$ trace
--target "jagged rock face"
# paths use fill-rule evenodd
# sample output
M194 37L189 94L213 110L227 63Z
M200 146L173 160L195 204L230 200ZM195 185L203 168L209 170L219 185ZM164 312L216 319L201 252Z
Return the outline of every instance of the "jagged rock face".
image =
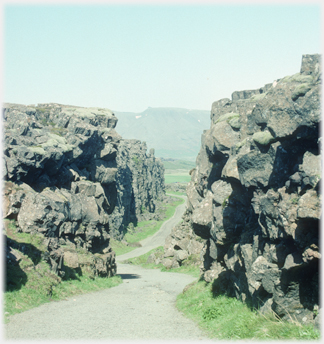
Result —
M116 195L115 176L117 171L116 152L120 137L114 129L117 122L116 117L108 110L93 108L85 108L71 107L54 104L43 104L36 107L10 104L4 108L5 130L4 179L11 183L9 199L11 206L5 210L5 217L15 217L20 229L25 232L40 231L47 237L56 237L63 241L72 241L77 240L78 244L94 252L102 250L103 246L108 247L109 243L108 214L112 212L116 202Z
M233 92L232 100L222 99L212 104L210 129L203 132L201 149L196 162L197 166L191 173L191 181L187 186L188 209L194 232L205 240L203 278L212 283L215 291L226 292L264 310L270 307L282 317L294 316L302 322L313 321L315 311L319 305L318 273L320 255L319 250L319 222L321 215L321 198L319 190L319 181L321 176L319 142L321 76L319 55L303 55L301 73L284 78L255 91Z
M118 149L116 158L118 169L116 176L117 192L117 199L116 206L109 219L109 222L113 231L112 235L122 237L129 223L136 223L142 220L144 214L153 214L156 209L156 202L164 198L165 191L164 178L164 167L160 159L155 158L153 149L147 154L147 150L146 143L138 140L121 140Z
M116 216L111 214L116 207L126 209L122 214L122 222L128 222L133 210L126 207L129 194L122 191L130 185L137 188L134 214L141 206L153 208L155 198L164 192L163 169L152 154L146 156L144 151L145 147L138 141L128 145L115 130L117 119L112 112L106 109L74 107L56 104L41 104L37 106L28 106L12 104L6 104L4 108L4 169L3 174L5 182L4 217L16 219L20 230L27 233L39 232L48 238L48 250L55 270L61 266L63 253L59 245L68 245L85 249L90 252L105 255L95 262L97 274L111 276L116 272L115 255L109 244L113 222L109 219ZM132 158L132 151L141 150L147 180L146 184L132 181L136 174L123 158L123 154ZM153 177L160 178L160 189L156 180L150 184ZM128 179L128 170L131 174ZM138 169L138 174L143 172Z
M186 264L186 260L190 259L190 263L199 266L201 265L202 258L201 254L203 250L205 240L202 239L195 234L192 228L192 222L189 216L187 210L183 216L183 221L181 222L173 228L170 234L166 239L164 247L164 253L160 260L156 263L161 263L167 268L176 268L184 264Z

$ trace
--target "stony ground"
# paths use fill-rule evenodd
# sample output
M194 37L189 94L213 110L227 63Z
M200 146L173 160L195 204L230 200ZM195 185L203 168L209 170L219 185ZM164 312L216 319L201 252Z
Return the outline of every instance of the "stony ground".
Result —
M181 293L184 287L195 280L195 278L184 274L161 272L157 270L150 270L132 265L118 263L118 273L123 279L123 283L116 287L101 291L70 298L64 301L49 303L17 315L12 316L9 323L5 325L5 333L6 339L43 340L67 340L71 339L96 340L102 339L111 340L174 340L209 341L208 337L190 320L186 318L175 307L176 296ZM143 243L143 247L132 252L140 256L146 250L150 250L153 245L163 245L166 236L170 231L175 221L179 221L185 206L180 204L173 218L168 221L155 236ZM124 258L124 256L120 256L119 261Z

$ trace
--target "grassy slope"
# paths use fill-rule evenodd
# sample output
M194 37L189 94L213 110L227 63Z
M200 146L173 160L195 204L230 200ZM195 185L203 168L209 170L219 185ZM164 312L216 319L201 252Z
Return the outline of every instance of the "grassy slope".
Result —
M165 179L165 184L176 183L189 183L191 179L191 175L190 177L189 173L174 173L172 174L166 174L164 175Z
M126 233L124 239L130 244L135 244L144 239L156 233L160 228L165 221L172 217L175 211L176 207L185 201L181 198L175 198L175 201L165 206L165 219L158 221L143 221L138 223L130 232ZM133 250L137 247L135 246L128 246L122 242L111 239L110 243L117 256L118 255L124 254Z
M42 236L16 232L16 227L14 221L5 220L7 229L6 230L7 236L23 249L23 254L19 249L21 258L18 263L9 265L10 268L5 271L6 283L6 290L4 294L4 303L5 321L8 321L8 316L25 311L51 301L64 299L75 295L109 288L122 283L120 276L115 276L111 278L106 278L94 277L86 274L80 275L76 273L68 275L63 279L52 273L48 264L42 258L42 254L45 250Z
M191 176L189 175L189 171L193 168L195 167L195 163L191 161L182 160L170 159L163 159L162 161L165 168L165 172L164 176L166 185L167 184L179 182L177 183L187 183L191 180Z
M25 248L18 265L10 265L10 269L6 271L6 280L10 283L4 295L4 303L5 321L8 321L8 316L22 312L47 302L61 300L71 296L104 289L112 287L122 283L120 276L115 276L111 278L106 278L94 277L86 274L80 275L76 273L67 277L62 279L51 272L48 264L41 259L41 255L45 250L43 243L43 239L41 235L32 235L25 233L17 233L14 221L5 220L6 224L6 234L19 245L23 245ZM163 222L173 216L176 207L185 201L179 198L172 203L165 206L165 212L166 218L162 221L145 221L138 223L133 234L126 234L126 238L129 243L135 243L155 233L161 226ZM112 240L112 244L113 248L117 254L123 254L136 248Z
M302 325L296 322L290 323L280 320L273 314L262 315L256 310L252 310L245 304L235 298L231 298L224 295L214 295L211 289L211 285L203 281L199 281L177 297L177 307L189 317L195 321L210 334L210 337L220 339L250 339L265 340L269 339L276 340L293 340L320 339L319 331L315 330L312 325Z
M162 271L172 272L185 273L193 276L198 278L200 274L199 267L192 265L190 257L188 260L184 261L183 265L178 268L166 269L162 264L148 263L147 261L150 255L153 253L155 254L155 257L162 257L164 253L163 248L162 246L152 250L141 256L129 259L124 263L128 263L142 266L143 268L159 269Z
M168 159L162 159L163 164L165 169L168 170L186 170L188 171L195 167L195 162L186 160Z
M197 281L185 288L184 292L177 297L177 308L181 311L189 318L195 321L202 329L206 330L211 338L223 340L244 339L265 340L269 339L276 340L299 340L320 339L319 331L315 330L312 325L302 325L296 322L290 323L280 320L273 314L263 315L256 310L251 310L246 304L235 298L229 297L225 295L215 295L212 291L212 284L197 280ZM126 261L128 263L139 265L145 268L159 269L162 271L186 273L198 278L200 274L199 268L190 264L190 261L184 262L183 266L175 269L167 269L161 264L147 263L149 257L153 252L156 258L163 256L163 247L159 247L139 257L133 258Z
M211 284L200 281L187 288L185 292L178 296L177 306L184 314L198 323L202 328L206 329L212 338L225 339L287 339L291 340L300 339L320 339L319 332L311 326L302 326L297 323L289 323L278 320L274 315L261 315L257 311L249 309L247 305L234 298L230 298L224 295L214 295L211 289ZM31 256L31 252L26 252L19 262L19 266L9 272L11 279L14 275L21 280L26 273L26 283L17 288L21 281L17 281L15 286L4 294L4 300L5 322L9 315L21 312L47 302L64 299L75 295L108 288L122 283L121 277L117 276L110 278L95 278L88 276L76 276L63 281L51 272L48 265L41 260L34 264L35 257ZM159 247L139 257L128 260L133 264L138 264L148 268L158 268L164 271L187 273L199 278L199 269L191 265L189 261L179 268L167 270L161 265L147 263L148 258L154 251L156 257L163 255L163 248ZM16 233L14 224L11 220L8 227L7 233L14 241L36 247L41 253L44 249L40 236L34 236L23 233ZM136 242L143 239L143 233L139 236L133 235L132 239ZM169 208L169 218L174 212L175 206Z

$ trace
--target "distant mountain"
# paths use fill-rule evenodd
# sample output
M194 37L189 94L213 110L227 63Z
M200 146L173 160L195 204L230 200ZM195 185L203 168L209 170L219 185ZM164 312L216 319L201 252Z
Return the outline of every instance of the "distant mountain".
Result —
M138 139L142 141L146 141L148 148L154 148L156 157L190 160L194 162L199 151L201 143L201 137L202 131L210 128L210 112L203 110L191 110L179 108L149 108L142 113L122 112L114 111L118 119L118 123L116 129L119 134L124 138L129 139Z

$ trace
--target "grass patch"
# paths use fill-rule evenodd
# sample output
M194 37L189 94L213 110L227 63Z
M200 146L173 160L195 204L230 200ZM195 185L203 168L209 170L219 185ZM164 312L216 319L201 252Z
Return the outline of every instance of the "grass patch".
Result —
M120 255L125 254L135 249L137 247L133 247L128 245L124 242L118 240L112 239L110 241L110 245L112 248L112 250L117 254L115 255Z
M110 240L110 244L117 256L130 252L138 247L134 245L132 247L128 244L135 244L144 239L155 234L161 227L163 223L174 215L176 207L185 201L181 198L177 198L171 203L163 206L162 212L164 215L164 219L159 221L149 220L151 221L144 221L138 222L136 226L131 223L128 228L128 230L125 235L124 239L127 243L113 239ZM174 193L175 196L181 193Z
M51 273L49 266L44 262L42 262L29 271L25 271L27 278L27 283L17 290L6 291L4 295L4 301L5 321L7 322L10 315L23 312L27 310L48 302L63 300L72 296L105 289L119 285L123 281L119 275L109 278L101 278L99 277L91 278L85 275L81 276L77 275L75 279L66 280L62 280L57 276Z
M51 272L49 265L43 259L43 255L46 250L46 246L44 243L44 237L38 233L33 234L17 232L16 226L14 220L4 220L5 232L9 244L14 251L18 261L14 261L8 264L5 268L5 279L4 306L5 322L9 321L8 316L25 311L51 301L59 301L75 295L110 288L123 282L120 276L116 276L109 278L94 277L84 272L76 273L68 273L62 278Z
M174 159L163 159L162 157L162 162L166 170L176 170L180 169L184 170L188 170L188 171L195 167L195 161L191 161Z
M185 173L179 173L165 174L164 176L165 180L165 184L176 183L189 183L191 179L191 177L189 174L189 172Z
M148 260L149 256L153 253L155 254L155 257L162 257L164 253L164 250L162 246L154 249L150 251L143 255L133 258L124 261L124 263L132 264L141 266L145 268L154 269L159 269L164 272L172 272L183 273L191 275L191 276L199 278L200 274L200 270L199 267L193 265L191 262L190 256L187 260L183 261L183 265L177 268L166 269L162 264L149 263Z
M157 269L161 268L162 264L157 265L152 263L148 263L147 261L149 256L153 253L157 254L158 255L163 255L163 253L164 251L162 246L160 246L140 256L128 259L123 262L130 264L139 265L146 268Z
M176 207L185 202L183 199L178 198L173 202L166 205L161 205L165 208L164 211L165 217L163 220L157 221L152 220L139 222L138 223L131 232L126 233L124 239L129 243L136 243L154 234L159 230L163 223L174 215Z
M306 326L295 323L288 323L277 318L274 314L262 315L256 310L252 310L245 304L235 298L228 297L224 295L213 295L212 286L203 281L199 281L187 289L177 297L177 307L181 311L188 317L198 323L203 329L207 331L210 337L224 340L247 339L265 340L270 339L274 340L319 339L321 334L311 325Z

